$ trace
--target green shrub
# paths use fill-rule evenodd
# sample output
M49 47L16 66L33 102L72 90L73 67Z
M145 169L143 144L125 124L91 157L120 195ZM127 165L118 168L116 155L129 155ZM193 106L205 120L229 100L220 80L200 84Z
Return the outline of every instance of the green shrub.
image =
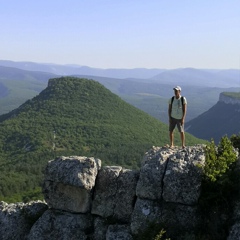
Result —
M225 136L223 137L222 137L218 146L219 147L215 146L214 139L213 141L212 139L210 144L206 146L205 151L206 161L204 171L206 178L213 182L220 179L237 159L237 155L235 151L231 141Z
M233 148L237 148L240 149L240 134L236 135L237 134L233 134L230 138L231 141L233 146L235 147Z
M231 224L231 217L233 212L234 206L233 200L239 195L239 171L236 170L236 164L238 155L230 139L225 136L221 138L221 139L217 147L212 139L210 144L205 147L205 154L206 160L204 170L204 177L202 183L202 189L199 201L200 212L202 219L202 223L198 230L198 235L206 238L204 239L217 239L221 240L227 238L229 227Z

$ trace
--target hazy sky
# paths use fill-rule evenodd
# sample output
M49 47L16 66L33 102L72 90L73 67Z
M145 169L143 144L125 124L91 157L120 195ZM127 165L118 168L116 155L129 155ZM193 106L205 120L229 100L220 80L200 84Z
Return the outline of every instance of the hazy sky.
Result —
M31 0L0 0L0 60L27 61L44 63L75 64L101 68L165 68L169 69L187 67L225 69L231 68L240 69L240 0L234 0L67 0L43 0L39 1Z

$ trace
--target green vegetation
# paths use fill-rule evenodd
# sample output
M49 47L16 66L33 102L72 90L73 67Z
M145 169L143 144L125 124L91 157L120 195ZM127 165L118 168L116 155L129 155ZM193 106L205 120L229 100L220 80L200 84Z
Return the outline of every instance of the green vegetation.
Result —
M233 134L230 138L231 141L234 147L235 148L240 150L240 134L236 135L238 134Z
M42 192L42 188L40 187L36 187L35 189L31 189L27 191L23 192L20 193L22 194L17 193L10 196L4 197L3 196L1 200L7 202L26 202L24 203L35 200L44 200L43 197Z
M166 231L161 224L158 223L154 221L155 222L149 222L147 228L145 230L141 231L136 235L134 237L135 240L170 240L170 238L166 238Z
M236 153L233 148L232 142L225 136L223 137L222 138L217 148L215 144L213 139L210 144L206 147L205 151L206 159L206 163L204 171L205 171L205 176L214 182L219 178L223 177L226 172L237 159Z
M236 140L236 136L228 139L225 135L221 139L217 147L213 140L208 145L205 150L206 156L206 164L204 170L204 178L202 184L202 191L199 203L200 205L200 211L202 214L202 225L199 229L199 233L200 239L226 239L231 221L232 214L234 209L234 200L239 198L240 181L239 176L240 172L237 166L237 153L235 149L236 145L232 140L233 138ZM237 141L239 145L239 137Z
M17 201L21 200L25 196L27 191L35 191L42 183L44 169L48 161L58 156L65 155L93 156L101 159L103 165L119 165L129 168L139 168L142 157L147 150L152 146L161 146L168 143L168 126L164 124L142 111L137 109L124 101L97 82L92 80L69 77L62 78L50 79L48 87L37 96L21 105L19 108L9 113L0 116L0 169L1 173L0 178L0 200L9 198L14 195ZM190 145L205 142L187 134L187 144ZM179 140L176 136L176 144L180 144Z
M232 98L239 99L240 99L240 92L223 92L224 95Z

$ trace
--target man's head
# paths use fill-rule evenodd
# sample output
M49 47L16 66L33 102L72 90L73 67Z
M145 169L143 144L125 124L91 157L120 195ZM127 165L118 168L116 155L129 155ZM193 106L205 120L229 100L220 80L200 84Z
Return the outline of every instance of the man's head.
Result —
M172 89L175 90L182 92L181 91L181 87L179 86L177 86Z
M179 98L180 97L181 87L179 86L177 86L173 88L176 98Z

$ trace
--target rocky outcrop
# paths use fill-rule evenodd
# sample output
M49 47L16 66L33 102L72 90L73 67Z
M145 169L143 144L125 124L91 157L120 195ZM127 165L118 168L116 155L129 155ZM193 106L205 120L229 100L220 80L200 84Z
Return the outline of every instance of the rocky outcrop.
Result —
M108 166L102 168L99 172L94 195L91 213L100 216L104 218L111 218L117 221L124 223L129 223L131 219L131 214L132 214L136 196L136 189L137 181L139 176L138 172L130 170L124 169L121 167L114 166L110 167Z
M50 207L55 209L59 209L72 212L83 213L90 212L91 208L91 201L93 192L93 188L95 185L95 181L98 171L101 167L101 162L99 159L74 156L76 157L62 157L49 162L46 168L43 190L44 195L47 203Z
M26 238L29 233L32 226L41 216L48 208L48 207L45 202L37 201L35 202L30 202L26 204L22 203L10 204L8 204L4 202L0 202L0 238L1 240L5 240L26 239Z
M219 100L221 102L223 102L227 104L239 104L240 106L240 98L230 96L227 94L223 92L224 93L220 93ZM236 94L235 92L234 94Z
M44 213L39 219L32 227L27 239L31 240L35 240L60 239L68 240L69 239L74 240L83 239L87 239L87 233L91 232L93 216L89 214L75 214L58 210L52 209L44 212Z
M159 226L166 228L171 239L178 239L181 233L193 233L198 226L201 220L198 207L198 202L201 190L202 171L205 161L203 146L199 145L185 148L187 149L153 147L145 154L140 171L125 169L119 166L107 166L101 167L101 160L92 158L74 156L70 157L61 157L49 162L46 169L43 187L43 191L47 204L40 202L13 205L2 202L0 206L0 240L13 239L43 240L52 239L73 239L112 240L118 239L131 240L136 236L147 231L150 225ZM38 211L29 211L34 213L30 219L35 219L30 224L28 220L29 216L27 209L30 205L33 210L38 207ZM231 228L232 236L239 236L237 223Z
M202 147L197 146L195 147L189 147L184 150L171 150L158 147L154 147L146 153L140 172L140 175L136 190L137 200L132 214L131 229L133 234L137 234L142 231L146 230L148 223L154 223L170 228L173 233L184 229L193 230L197 224L196 204L200 195L200 191L202 174L202 170L201 166L204 166L205 158Z

